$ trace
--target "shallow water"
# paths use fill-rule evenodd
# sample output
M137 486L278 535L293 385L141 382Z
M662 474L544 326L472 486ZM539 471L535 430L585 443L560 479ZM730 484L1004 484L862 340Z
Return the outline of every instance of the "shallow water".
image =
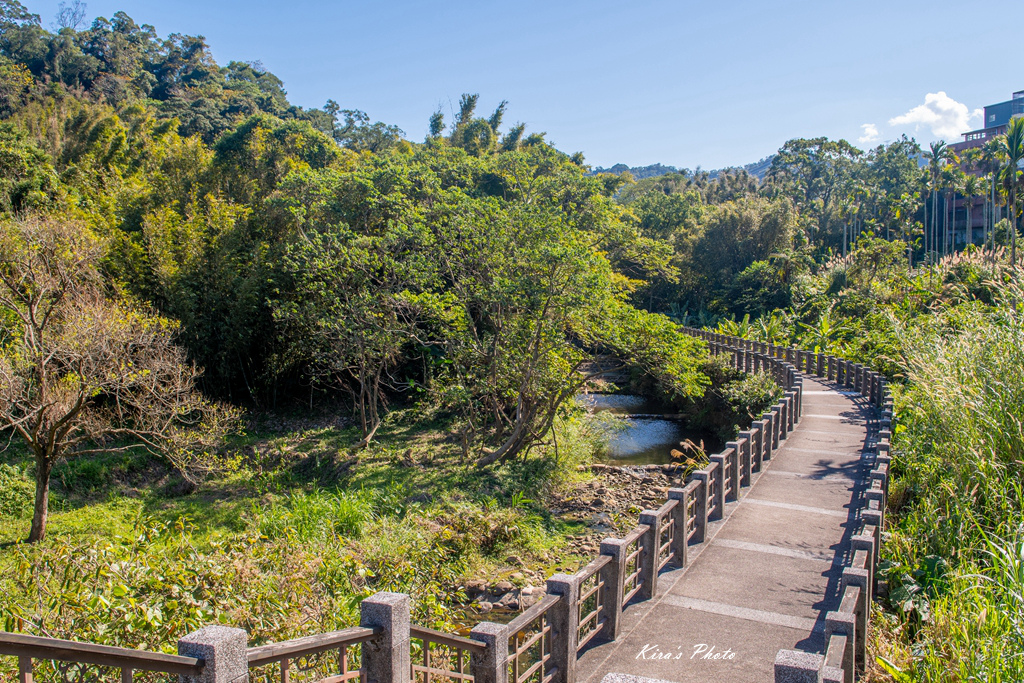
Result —
M706 446L712 447L708 435L685 429L679 420L657 416L666 412L664 407L643 396L622 394L589 394L580 397L581 402L593 413L607 413L629 416L619 422L620 429L609 428L608 439L603 459L606 462L619 465L667 464L673 462L670 453L671 449L678 449L681 441L689 439L699 444L703 439Z

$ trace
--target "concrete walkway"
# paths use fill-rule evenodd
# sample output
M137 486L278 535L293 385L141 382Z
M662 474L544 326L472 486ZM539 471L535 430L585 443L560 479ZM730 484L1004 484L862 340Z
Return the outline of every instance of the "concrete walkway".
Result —
M857 510L867 484L868 469L861 456L869 447L870 404L856 393L805 375L803 415L799 424L737 502L727 504L725 519L709 525L709 542L690 547L691 561L686 569L663 572L659 581L659 593L654 599L625 608L622 636L615 642L596 645L583 654L578 664L578 683L597 683L609 672L680 682L772 681L775 656L780 648L823 652L825 612L838 608L841 567L850 559L850 537L855 531Z

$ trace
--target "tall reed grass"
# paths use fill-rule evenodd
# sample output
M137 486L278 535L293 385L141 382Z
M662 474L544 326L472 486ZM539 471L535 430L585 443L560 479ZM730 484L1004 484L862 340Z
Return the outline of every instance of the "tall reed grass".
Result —
M921 681L1024 681L1024 489L1024 297L1018 287L1006 286L993 306L973 301L908 321L892 320L908 382L896 395L895 459L890 501L899 522L884 537L890 605L904 614L904 646L893 646L905 671Z

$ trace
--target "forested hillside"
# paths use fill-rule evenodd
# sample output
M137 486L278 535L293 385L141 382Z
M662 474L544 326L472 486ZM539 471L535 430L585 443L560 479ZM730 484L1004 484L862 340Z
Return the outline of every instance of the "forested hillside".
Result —
M726 432L755 413L774 387L744 385L707 358L703 345L676 330L681 323L843 355L878 368L898 385L893 526L883 549L890 567L873 649L919 680L964 680L1020 670L1024 639L1021 593L1022 458L1017 198L1024 125L964 156L906 138L868 150L824 138L789 140L765 171L669 172L642 178L598 171L505 117L506 102L481 114L476 94L463 95L457 113L423 112L430 131L423 141L330 99L321 110L291 105L281 81L258 63L216 63L202 37L161 34L123 13L90 22L68 11L53 32L16 0L0 0L0 426L7 448L0 456L0 622L7 629L169 650L179 634L213 619L241 624L260 641L351 625L359 598L381 589L410 591L425 623L454 623L469 570L500 576L570 565L565 544L583 525L555 518L546 503L579 478L602 440L574 400L610 359L634 385L685 412L711 404ZM984 228L966 232L963 199L984 217Z

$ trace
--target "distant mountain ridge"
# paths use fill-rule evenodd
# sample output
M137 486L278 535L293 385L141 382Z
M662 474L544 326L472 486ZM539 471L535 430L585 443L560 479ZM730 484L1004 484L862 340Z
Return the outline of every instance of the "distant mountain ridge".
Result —
M637 180L673 173L695 173L687 169L680 169L674 166L657 163L645 166L630 167L625 164L619 163L609 168L597 167L592 170L592 174L604 173L619 174L628 171ZM762 180L770 167L775 155L773 154L758 161L747 164L741 167L729 167L707 171L709 177L713 179L723 172L738 169L742 169ZM697 173L701 170L698 166Z

